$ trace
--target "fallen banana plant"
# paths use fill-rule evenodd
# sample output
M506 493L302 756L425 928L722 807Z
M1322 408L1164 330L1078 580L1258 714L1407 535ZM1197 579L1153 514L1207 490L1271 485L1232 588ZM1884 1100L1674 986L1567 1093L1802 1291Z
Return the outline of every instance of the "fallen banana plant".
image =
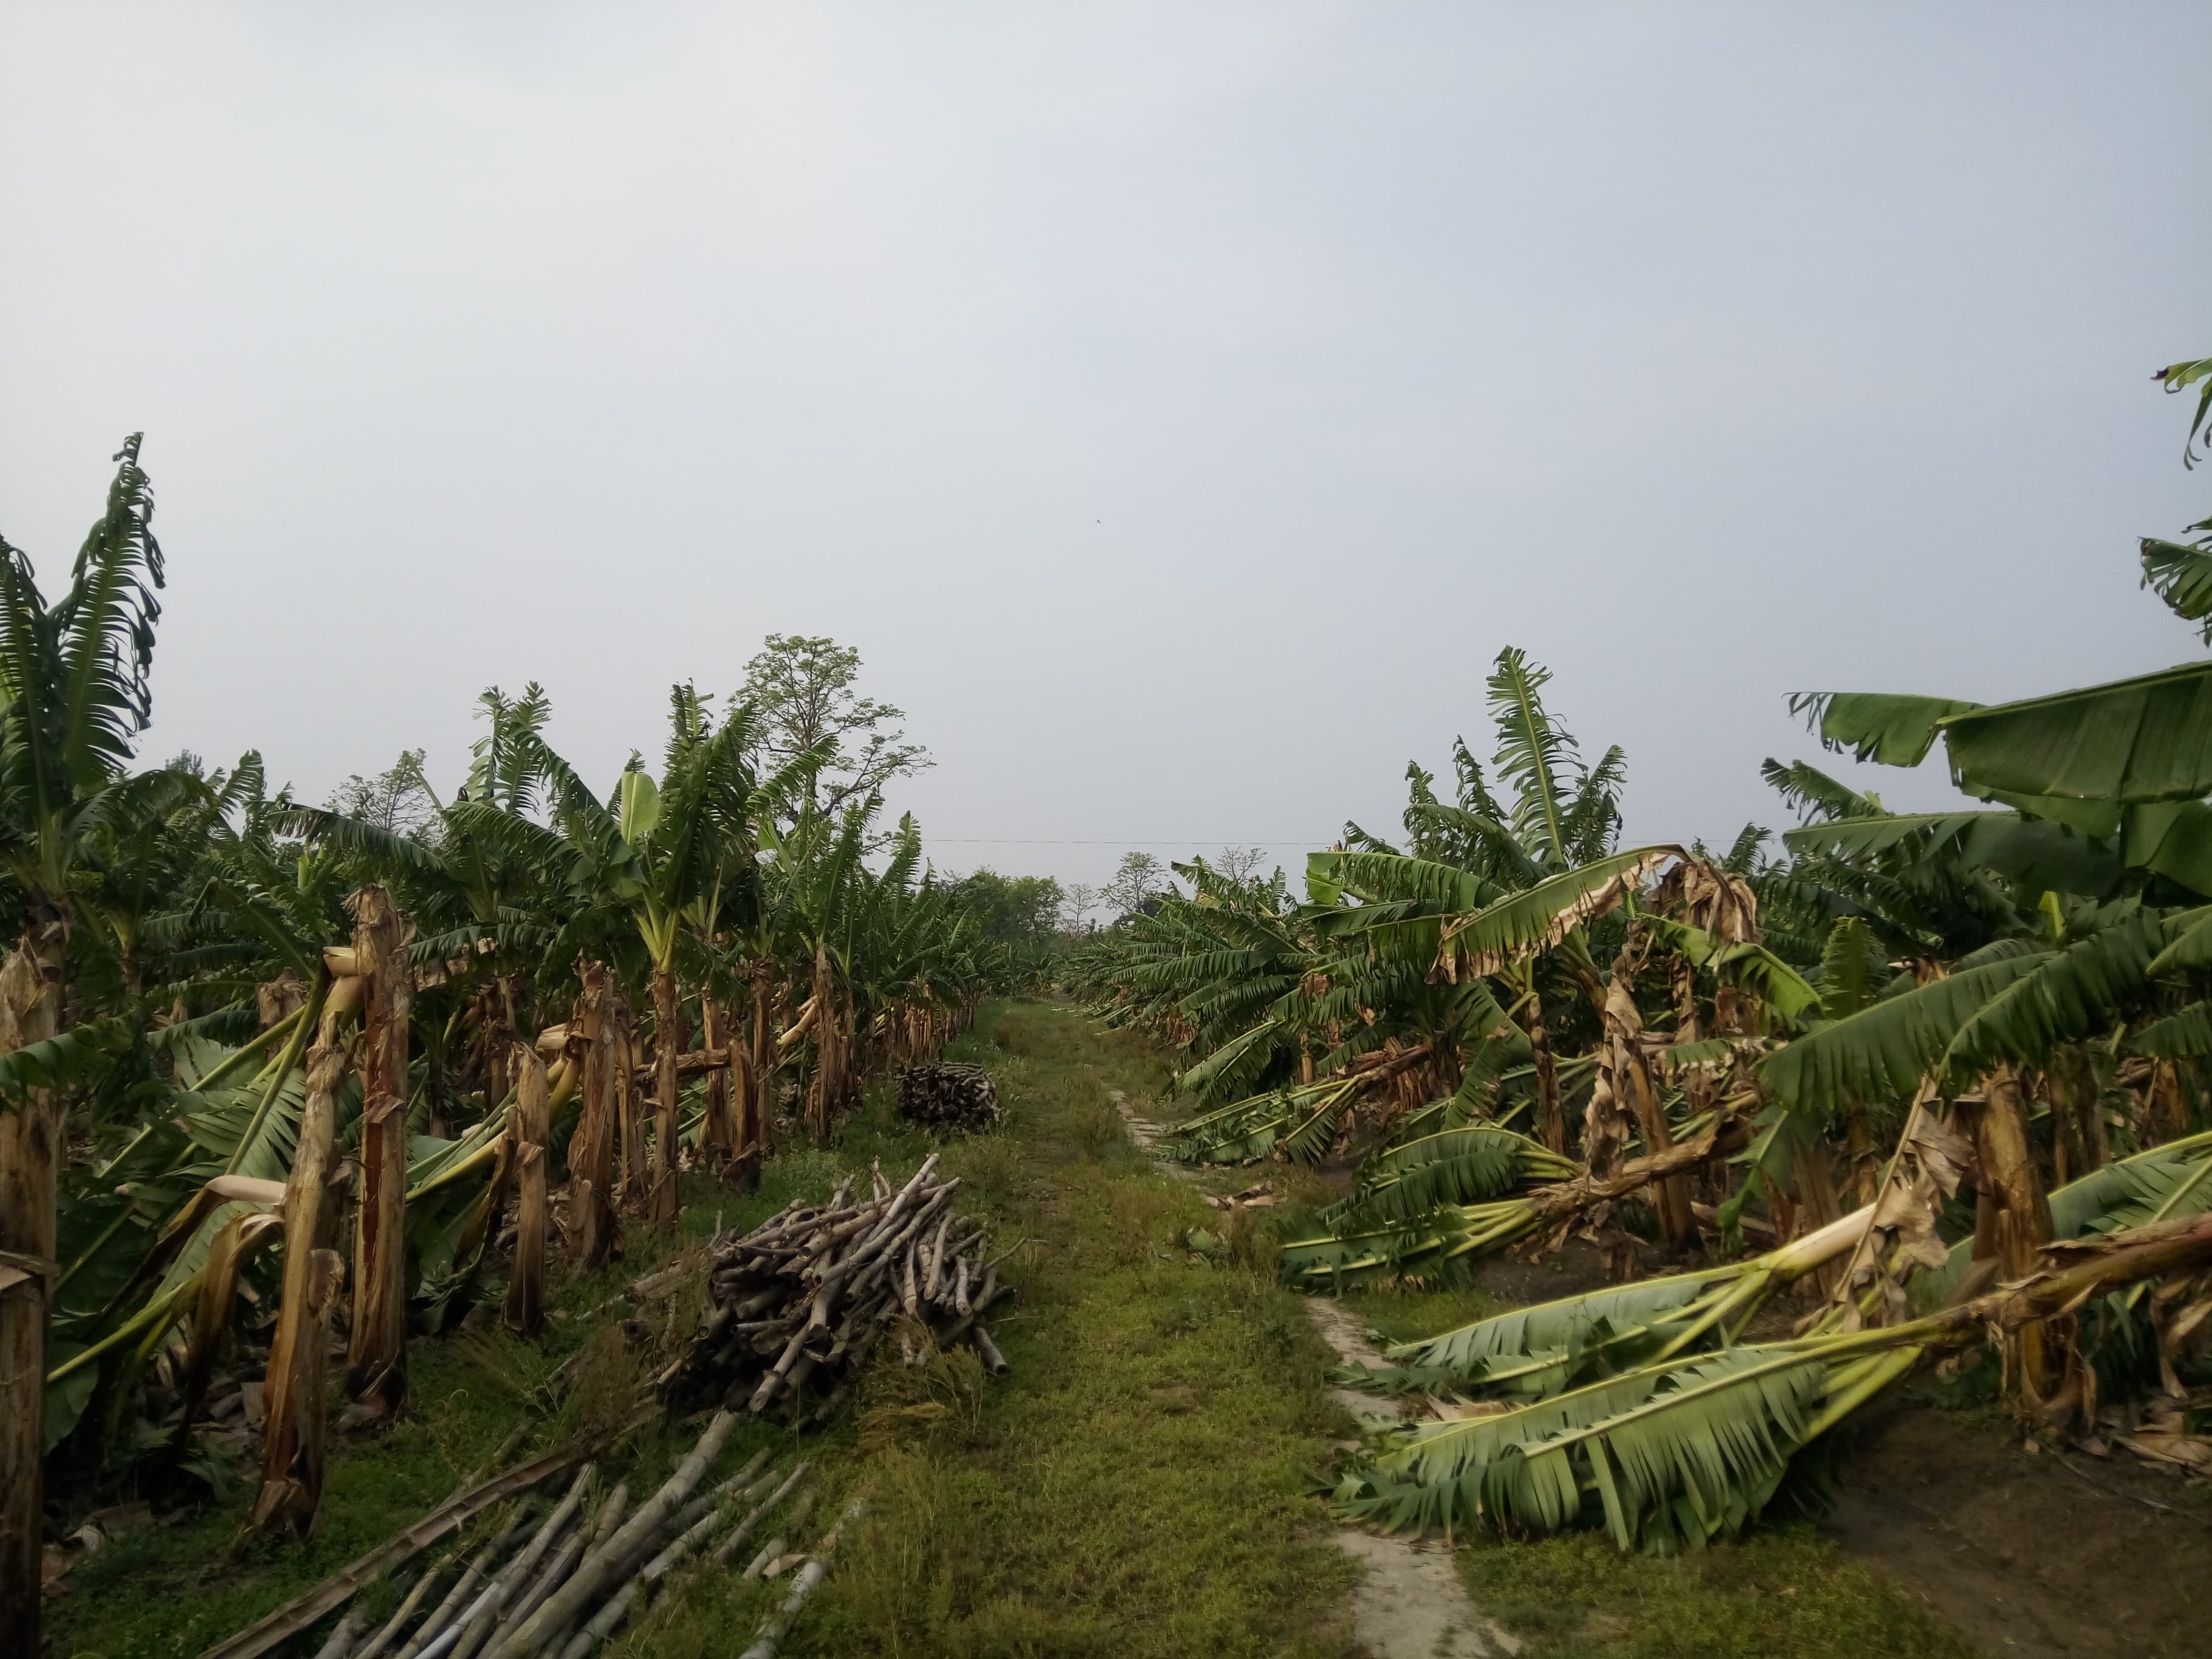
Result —
M1960 1348L2074 1309L2096 1294L2212 1262L2212 1214L2055 1247L2038 1274L1900 1325L1659 1358L1614 1376L1492 1413L1411 1425L1337 1487L1336 1502L1346 1516L1395 1530L1491 1527L1512 1534L1553 1533L1579 1525L1604 1524L1619 1548L1667 1551L1737 1534L1774 1499L1795 1456L1935 1352Z
M1262 1158L1278 1151L1304 1162L1320 1157L1334 1141L1344 1114L1358 1091L1358 1079L1340 1078L1250 1097L1187 1121L1160 1141L1161 1152L1182 1163L1235 1164Z
M1723 1124L1710 1120L1702 1133L1655 1155L1629 1160L1607 1178L1582 1173L1514 1197L1434 1208L1396 1224L1370 1225L1286 1242L1282 1248L1281 1270L1285 1282L1301 1288L1330 1290L1388 1279L1426 1280L1443 1276L1526 1238L1571 1226L1584 1215L1674 1172L1692 1168L1724 1149Z
M1399 1142L1370 1158L1363 1167L1360 1186L1349 1196L1320 1212L1318 1220L1334 1231L1411 1221L1446 1206L1485 1202L1517 1187L1572 1179L1579 1171L1576 1164L1525 1136L1486 1124L1470 1124Z
M1393 1346L1387 1355L1399 1364L1379 1370L1353 1366L1336 1373L1342 1381L1388 1391L1441 1390L1538 1401L1626 1371L1724 1346L1740 1334L1777 1289L1796 1283L1852 1250L1864 1233L1873 1212L1871 1206L1759 1258L1605 1289L1501 1314L1424 1340Z

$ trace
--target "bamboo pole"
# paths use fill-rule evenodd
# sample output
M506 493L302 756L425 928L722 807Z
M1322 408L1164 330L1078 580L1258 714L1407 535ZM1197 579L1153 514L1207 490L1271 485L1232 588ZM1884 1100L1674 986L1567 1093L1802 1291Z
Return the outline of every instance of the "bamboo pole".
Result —
M545 1599L570 1577L583 1555L610 1535L627 1506L628 1486L619 1483L590 1524L578 1528L565 1541L561 1551L547 1565L530 1588L508 1607L489 1641L495 1650L537 1610Z
M466 1484L432 1512L240 1632L204 1650L198 1659L256 1659L311 1626L362 1589L495 1504L567 1468L592 1449L592 1443L580 1441L485 1480ZM628 1427L646 1420L643 1415L633 1419Z
M507 1327L524 1336L535 1336L544 1326L543 1295L549 1215L545 1157L549 1133L548 1084L545 1065L531 1045L517 1042L510 1061L517 1079L516 1097L510 1111L510 1133L514 1139L519 1200L517 1237L505 1308Z
M816 1547L811 1558L800 1570L790 1592L778 1611L763 1624L754 1643L740 1656L740 1659L774 1659L778 1647L826 1575L844 1523L860 1517L864 1505L857 1499Z
M714 1565L723 1565L730 1561L762 1522L807 1474L811 1466L808 1460L800 1460L781 1483L715 1546L710 1559Z
M423 1622L398 1656L398 1659L419 1659L451 1632L457 1632L474 1604L481 1585L491 1576L497 1562L528 1522L528 1508L519 1505L501 1530L471 1560L445 1599Z
M356 1212L352 1316L346 1386L359 1411L386 1418L397 1413L406 1390L406 1337L404 1209L407 1160L408 1026L411 1007L412 973L404 956L405 928L384 888L370 883L347 901L356 921L354 953L367 984L362 1065L363 1099L360 1147L363 1185Z
M520 1628L485 1656L485 1659L526 1659L551 1644L619 1575L623 1565L656 1535L665 1522L682 1505L736 1427L736 1414L725 1411L717 1413L693 1449L651 1500L641 1507L606 1542L589 1553L569 1580L545 1601Z
M455 1638L445 1647L457 1659L468 1659L498 1626L507 1605L526 1590L529 1579L584 1502L595 1473L594 1466L587 1463L577 1474L570 1488L523 1549L490 1582L465 1618L456 1622ZM436 1659L437 1645L424 1650L423 1659Z
M422 1571L410 1591L384 1626L353 1656L353 1659L374 1659L385 1650L434 1587L437 1579L459 1559L459 1551L451 1552Z

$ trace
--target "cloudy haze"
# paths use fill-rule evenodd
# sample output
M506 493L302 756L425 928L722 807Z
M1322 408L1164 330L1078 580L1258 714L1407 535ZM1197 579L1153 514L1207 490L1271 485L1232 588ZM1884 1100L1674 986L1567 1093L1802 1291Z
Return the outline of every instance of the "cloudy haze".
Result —
M1130 843L1175 856L1228 841L1323 844L1346 817L1394 821L1408 757L1442 765L1455 731L1487 753L1480 683L1498 647L1516 642L1556 671L1554 702L1589 748L1626 746L1632 836L1725 838L1748 817L1780 821L1757 762L1813 750L1782 706L1796 688L1911 689L1992 700L2196 656L2194 634L2136 588L2132 539L2205 516L2212 477L2180 467L2185 410L2148 381L2157 364L2205 352L2212 11L2179 5L1474 6L112 6L13 3L0 19L0 531L62 579L125 432L143 428L171 572L148 755L258 749L310 799L418 744L447 787L465 763L477 690L539 678L555 698L554 742L594 777L659 744L670 680L726 690L769 630L836 635L940 763L903 789L940 861L1098 880ZM1893 804L1932 804L1947 793L1936 775L1872 774Z

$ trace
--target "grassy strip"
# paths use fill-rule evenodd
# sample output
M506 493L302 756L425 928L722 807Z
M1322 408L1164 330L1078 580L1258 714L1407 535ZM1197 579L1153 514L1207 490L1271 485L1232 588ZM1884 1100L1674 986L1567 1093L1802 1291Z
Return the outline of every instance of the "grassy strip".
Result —
M1099 1029L1071 1011L1027 1004L991 1010L957 1055L991 1065L1009 1111L1003 1133L944 1146L944 1166L963 1179L963 1207L990 1216L1003 1246L1031 1240L1006 1266L1019 1297L996 1333L1015 1370L994 1382L963 1352L923 1370L879 1370L842 1420L807 1445L824 1472L826 1516L861 1488L871 1506L793 1638L794 1651L829 1654L1346 1655L1350 1643L1340 1613L1352 1570L1332 1547L1304 1480L1340 1422L1321 1386L1326 1355L1262 1257L1209 1266L1177 1245L1184 1229L1218 1218L1130 1148L1108 1091L1141 1097L1164 1085L1164 1066L1140 1042ZM56 1654L112 1659L188 1659L420 1516L501 1442L529 1389L586 1340L596 1347L575 1394L532 1443L543 1446L623 1411L637 1367L606 1316L590 1331L575 1316L717 1223L744 1228L796 1195L823 1197L842 1171L880 1157L888 1173L908 1172L933 1144L899 1123L878 1097L826 1152L793 1147L771 1161L760 1194L737 1200L708 1180L687 1182L682 1242L631 1231L626 1261L556 1289L558 1318L542 1346L474 1333L415 1345L411 1410L387 1436L334 1450L319 1534L304 1547L255 1544L236 1562L226 1556L249 1495L242 1486L182 1524L128 1534L81 1566L48 1614ZM783 1589L738 1583L732 1569L696 1569L604 1652L670 1659L734 1652ZM642 1490L688 1448L696 1431L662 1426L632 1437L609 1463ZM747 1423L721 1461L732 1468L757 1446L793 1442L776 1424ZM398 1586L371 1591L372 1607L396 1604Z
M1060 1009L1027 1005L993 1012L958 1057L987 1060L998 1076L1011 1121L1001 1135L947 1145L944 1162L1006 1245L1022 1238L1016 1312L997 1327L1013 1374L988 1382L963 1353L924 1371L879 1370L863 1395L840 1475L869 1492L870 1509L802 1625L798 1650L819 1655L1327 1656L1350 1651L1340 1611L1352 1576L1304 1483L1340 1422L1322 1387L1326 1353L1264 1264L1209 1266L1177 1246L1182 1232L1213 1215L1131 1147L1108 1091L1139 1097L1164 1085L1164 1067L1142 1044ZM729 1651L776 1593L720 1582L665 1601L625 1646L638 1659L694 1659ZM920 1147L872 1109L846 1135L846 1155L909 1161Z

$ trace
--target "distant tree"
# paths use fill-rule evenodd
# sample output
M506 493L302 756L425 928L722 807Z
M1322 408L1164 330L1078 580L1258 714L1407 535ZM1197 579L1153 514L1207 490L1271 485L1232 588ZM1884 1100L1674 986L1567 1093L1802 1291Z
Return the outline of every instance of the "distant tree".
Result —
M1217 872L1233 882L1242 884L1258 877L1265 858L1264 849L1256 846L1248 847L1223 846L1213 865Z
M775 764L830 740L836 758L807 781L805 803L820 812L836 813L849 803L856 804L894 779L934 765L925 747L906 741L902 709L854 691L862 660L858 651L829 638L771 634L749 664L741 696L757 706L761 755ZM802 802L795 798L789 805L794 813Z
M436 818L440 805L424 777L425 750L404 750L392 767L371 778L352 774L340 785L325 803L326 809L398 836L417 836Z
M1032 951L1050 944L1055 935L1065 893L1057 880L1043 877L1008 877L982 867L968 875L945 882L944 890L951 905L975 918L985 937L1022 951Z
M1088 931L1088 918L1091 912L1099 907L1103 896L1100 889L1090 884L1073 883L1064 887L1061 919L1064 930L1070 937L1079 937Z
M1113 880L1107 884L1101 896L1103 902L1124 916L1143 912L1149 903L1169 890L1168 873L1162 862L1148 852L1133 851L1124 854Z

